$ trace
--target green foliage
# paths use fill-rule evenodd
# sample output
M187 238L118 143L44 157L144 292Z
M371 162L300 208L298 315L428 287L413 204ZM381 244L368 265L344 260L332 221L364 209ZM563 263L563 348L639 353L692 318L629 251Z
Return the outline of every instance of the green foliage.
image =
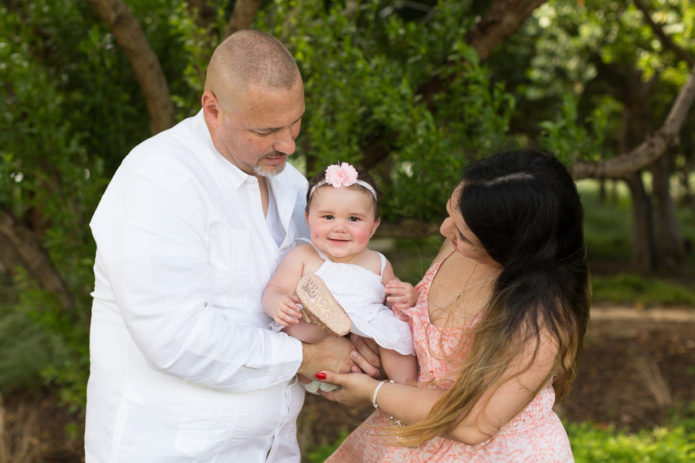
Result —
M471 25L467 2L440 2L427 18L419 21L407 20L378 0L369 0L348 11L345 2L333 2L327 10L321 0L302 3L301 22L286 2L277 1L260 15L258 24L284 39L297 58L304 76L307 104L299 150L307 159L308 174L313 174L328 163L340 160L362 164L373 164L385 159L375 171L384 194L383 217L391 222L405 217L436 221L443 216L443 204L460 178L460 170L469 160L490 154L495 147L511 143L506 133L514 99L501 85L491 83L487 70L479 66L474 52L463 41L463 30ZM423 86L430 84L434 75L442 86L434 91L427 102L422 96Z
M305 80L307 107L296 158L311 175L328 163L339 160L368 164L386 195L382 213L386 222L409 218L438 222L444 216L444 204L466 163L504 147L542 143L556 150L564 161L610 157L614 154L622 106L611 91L594 84L602 63L636 64L645 77L660 76L660 84L648 106L656 122L662 117L689 71L659 44L634 7L619 2L552 0L536 10L520 31L498 48L483 66L464 39L486 2L443 0L417 3L420 9L406 9L415 2L363 1L265 1L252 27L274 33L286 43L297 58ZM147 110L129 62L105 23L91 10L89 3L66 0L6 0L0 9L0 208L34 231L75 301L74 307L65 307L21 273L12 283L18 298L2 308L0 330L19 330L49 353L26 360L27 347L4 338L0 347L13 356L0 364L0 388L27 382L39 370L44 384L59 385L64 402L77 406L83 403L87 366L87 340L94 245L87 225L102 192L126 153L149 135ZM197 111L208 57L225 29L232 2L209 0L215 16L211 25L201 26L185 0L128 0L164 70L179 120ZM585 202L590 256L625 257L631 252L629 208L608 212L597 203ZM679 45L691 48L695 10L686 0L661 0L649 3L659 21ZM391 257L409 281L418 281L438 247L438 238L437 243L399 242ZM683 151L675 154L680 165L693 144L691 133L682 133ZM695 241L695 231L690 224L685 234ZM692 223L691 215L683 215L682 223Z
M130 65L103 21L95 16L88 3L65 0L36 0L31 2L10 1L0 8L0 78L4 95L0 103L0 207L35 233L75 302L73 307L63 307L53 294L41 288L20 269L12 285L18 299L2 307L0 331L17 330L23 337L3 337L3 360L0 364L0 390L32 383L37 387L46 384L58 386L62 401L74 409L82 408L88 368L88 331L94 245L87 225L106 184L123 157L133 145L148 136L148 116ZM199 31L189 22L174 29L169 25L185 15L180 6L186 2L142 1L127 2L140 18L148 36L166 71L178 76L170 80L170 89L180 93L182 112L189 114L197 101L190 96L198 92L193 79L184 71L189 65L188 56L199 58L204 52L194 53L196 47L202 50L203 44L184 45L177 34L192 36Z
M612 426L605 429L589 423L569 424L567 428L576 463L670 463L691 462L695 457L695 432L679 424L669 428L657 428L650 430L643 430L635 434L616 432Z
M376 249L385 254L393 266L398 276L401 280L409 282L414 285L420 281L431 264L432 261L439 251L443 240L441 236L438 235L420 239L373 239L370 243L370 247Z
M636 305L651 307L656 306L682 306L691 307L695 306L695 291L692 286L662 278L632 274L620 273L615 275L592 275L591 282L593 300L608 303Z

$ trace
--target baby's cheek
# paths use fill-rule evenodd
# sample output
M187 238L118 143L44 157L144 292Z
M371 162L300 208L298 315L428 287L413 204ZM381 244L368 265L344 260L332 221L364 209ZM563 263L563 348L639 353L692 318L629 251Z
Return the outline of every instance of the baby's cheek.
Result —
M361 228L358 232L353 234L353 240L358 242L362 245L367 246L371 238L371 234L370 234L369 230L361 230Z

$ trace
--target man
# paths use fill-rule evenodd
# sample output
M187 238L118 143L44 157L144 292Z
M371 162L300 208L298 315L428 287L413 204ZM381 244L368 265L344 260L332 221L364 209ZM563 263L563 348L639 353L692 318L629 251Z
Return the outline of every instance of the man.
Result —
M91 372L88 385L85 445L87 462L299 462L295 423L305 394L295 377L296 373L311 377L321 369L346 372L355 365L347 358L354 348L345 338L331 338L319 344L305 345L283 333L270 331L260 298L267 280L296 237L308 235L304 218L306 179L285 161L294 151L304 109L303 82L293 57L278 40L262 32L247 30L233 34L215 49L208 68L200 113L141 143L126 157L108 187L90 223L97 245L90 345Z

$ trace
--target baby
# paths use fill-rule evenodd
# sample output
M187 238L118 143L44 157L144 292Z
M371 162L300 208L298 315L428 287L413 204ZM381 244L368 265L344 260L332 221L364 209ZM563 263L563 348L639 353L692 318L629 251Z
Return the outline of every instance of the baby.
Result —
M310 230L311 242L300 243L286 255L271 278L263 295L263 305L269 316L289 334L305 342L314 343L329 335L320 328L301 319L302 307L295 293L299 280L306 275L315 274L323 280L333 296L347 313L352 321L351 332L374 340L378 344L383 368L388 378L400 383L416 379L417 367L409 324L395 317L391 309L412 307L417 301L418 293L413 286L397 279L389 262L383 255L367 247L380 222L378 210L380 195L370 176L365 172L359 173L351 164L344 163L329 166L309 183L305 216ZM315 392L316 382L308 390Z

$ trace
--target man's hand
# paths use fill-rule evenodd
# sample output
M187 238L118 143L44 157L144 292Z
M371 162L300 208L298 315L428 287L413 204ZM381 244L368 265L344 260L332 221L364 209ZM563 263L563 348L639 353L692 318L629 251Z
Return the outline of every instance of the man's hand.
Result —
M313 378L318 371L325 370L341 373L345 373L350 372L355 363L351 359L351 353L356 347L346 338L342 337L328 336L320 342L313 344L302 343L303 357L298 373L303 375L309 378Z
M373 339L365 338L355 334L350 334L350 339L356 349L350 354L355 366L350 370L355 373L365 373L377 379L385 378L385 374L382 368L380 359L378 346Z

